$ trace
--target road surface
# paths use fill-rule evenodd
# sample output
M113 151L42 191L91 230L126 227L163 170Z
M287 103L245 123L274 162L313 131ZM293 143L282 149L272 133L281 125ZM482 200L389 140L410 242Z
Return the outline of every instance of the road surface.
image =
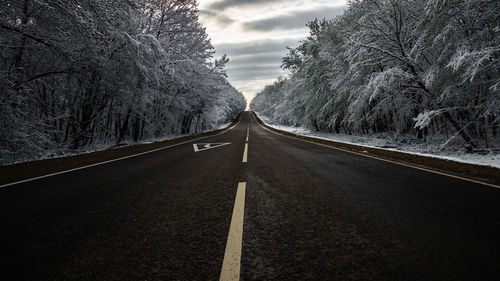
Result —
M238 278L242 280L494 280L500 276L500 189L360 156L282 136L262 128L246 111L239 124L225 133L131 158L6 187L0 188L0 280L212 280Z

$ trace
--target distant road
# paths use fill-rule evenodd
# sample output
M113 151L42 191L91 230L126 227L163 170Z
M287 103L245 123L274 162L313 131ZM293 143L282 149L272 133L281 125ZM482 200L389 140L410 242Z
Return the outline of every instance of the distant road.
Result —
M249 113L245 112L239 124L225 133L135 157L6 187L0 189L0 280L219 280L237 280L239 275L241 280L497 280L500 273L500 189L423 171L320 146L276 134L260 127Z

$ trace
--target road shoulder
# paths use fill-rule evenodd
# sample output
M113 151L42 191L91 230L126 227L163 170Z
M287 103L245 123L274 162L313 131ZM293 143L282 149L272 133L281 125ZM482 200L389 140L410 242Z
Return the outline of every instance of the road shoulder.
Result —
M200 139L221 134L231 129L237 125L241 119L241 112L230 125L225 128L194 135L181 137L148 144L140 144L82 154L65 157L32 161L14 164L10 165L0 166L0 185L6 184L42 176L67 170L77 169L81 167L90 166L98 163L118 160L124 158L142 154Z
M305 136L279 130L266 125L253 111L252 116L257 120L257 123L266 129L275 133L289 137L312 143L372 158L376 158L381 160L432 172L472 181L494 187L500 188L500 169L492 167L463 163L455 161L429 157L401 152L339 142Z

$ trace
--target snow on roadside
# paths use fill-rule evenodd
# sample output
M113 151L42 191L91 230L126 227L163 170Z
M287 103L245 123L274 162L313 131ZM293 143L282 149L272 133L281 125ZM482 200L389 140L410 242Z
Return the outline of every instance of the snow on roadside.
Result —
M223 129L227 127L232 123L230 122L227 123L218 125L214 130L218 130Z
M183 134L181 135L173 135L167 136L160 138L152 138L144 140L138 142L128 141L124 141L119 144L111 143L104 143L96 144L86 148L77 150L73 150L61 149L49 151L45 154L41 155L35 159L28 159L20 161L5 163L0 164L0 166L3 166L16 164L34 161L61 158L92 153L97 152L128 147L138 145L148 144L165 141L185 136L188 136L188 134Z
M483 155L482 154L468 153L458 150L442 150L440 141L429 141L425 143L414 143L410 142L406 143L378 136L353 135L313 132L307 128L301 127L287 126L276 124L263 115L256 113L259 118L267 125L276 129L304 136L315 138L368 147L417 155L442 159L471 164L500 168L500 153L491 153Z
M52 159L67 157L86 154L103 151L107 150L116 149L138 145L150 144L169 140L186 136L190 136L190 134L181 134L177 135L171 135L158 138L151 138L143 140L136 142L129 140L124 141L117 145L116 143L104 143L96 144L86 148L77 150L60 149L56 150L49 151L35 159L25 159L20 161L0 163L0 166L4 166L34 161ZM227 127L232 123L228 123L219 125L212 130L219 130Z

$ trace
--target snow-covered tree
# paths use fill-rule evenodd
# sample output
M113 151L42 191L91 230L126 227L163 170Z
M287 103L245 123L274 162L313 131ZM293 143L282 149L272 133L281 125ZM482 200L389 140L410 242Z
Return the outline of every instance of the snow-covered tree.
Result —
M174 0L135 0L113 1L83 0L68 1L54 0L5 0L0 11L0 113L2 117L0 139L0 163L37 158L46 154L69 149L86 149L92 146L163 137L172 134L195 133L210 129L232 118L246 106L243 96L227 83L223 67L227 59L213 60L214 51L206 32L199 22L196 1Z
M252 109L266 114L266 109L278 105L287 105L285 117L296 121L300 124L319 131L373 133L388 132L400 135L414 134L424 138L427 134L460 136L464 144L469 148L489 146L492 138L498 140L498 130L500 118L500 59L499 23L500 2L492 0L432 0L422 1L400 0L352 0L344 14L332 20L315 21L309 22L310 34L297 48L289 49L288 55L283 58L283 67L291 71L286 94L281 87L274 92L269 89L260 93L251 105ZM276 121L281 120L278 114L267 115ZM275 105L258 102L262 100L274 101ZM266 97L278 97L282 100L274 100Z

